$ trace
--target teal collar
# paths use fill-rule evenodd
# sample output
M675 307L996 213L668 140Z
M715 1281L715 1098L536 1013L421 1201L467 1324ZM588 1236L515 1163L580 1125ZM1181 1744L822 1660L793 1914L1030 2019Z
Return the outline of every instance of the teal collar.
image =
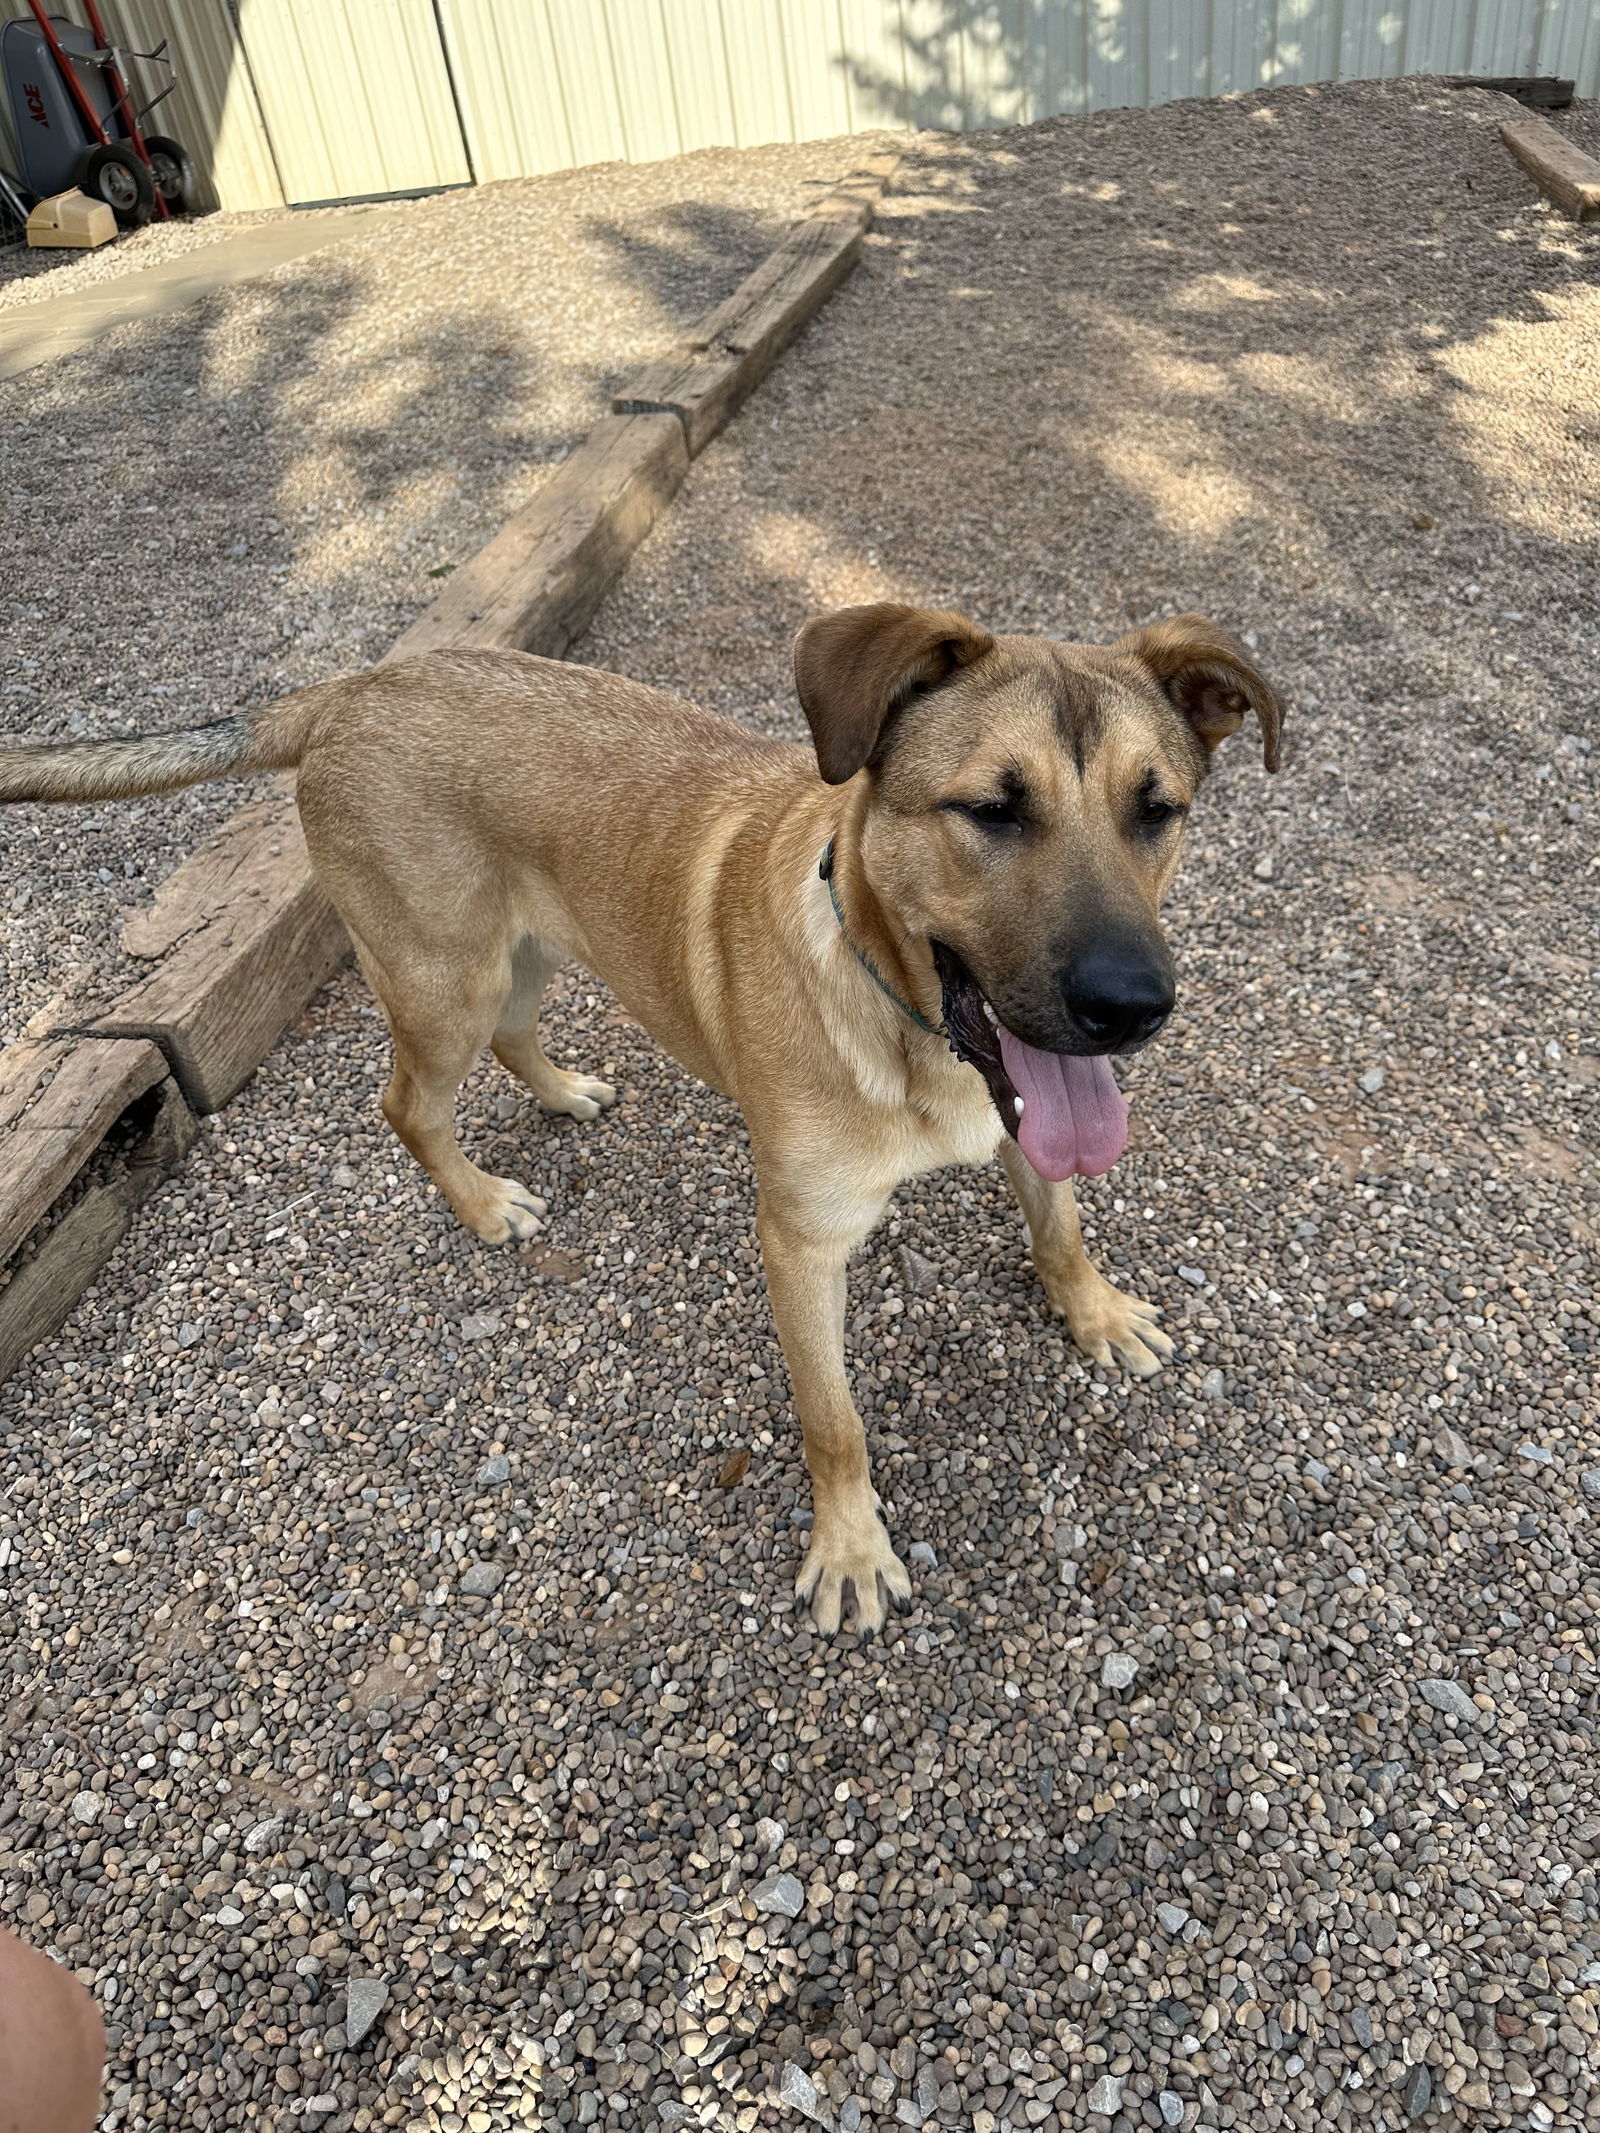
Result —
M834 880L834 845L831 839L823 851L818 869L819 877L827 884L833 911L847 946L880 989L910 1020L927 1033L937 1036L944 1033L891 986L861 949L850 939L843 911Z

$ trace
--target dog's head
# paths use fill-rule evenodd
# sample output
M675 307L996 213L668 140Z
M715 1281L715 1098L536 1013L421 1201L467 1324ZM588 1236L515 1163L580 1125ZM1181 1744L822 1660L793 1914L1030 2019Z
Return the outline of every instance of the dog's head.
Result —
M928 944L943 986L945 1023L955 1049L985 1074L1001 1117L1042 1175L1099 1174L1121 1153L1127 1117L1105 1059L1141 1049L1165 1023L1175 1003L1175 966L1159 925L1160 904L1176 870L1187 813L1216 745L1255 713L1269 770L1277 767L1282 708L1274 691L1225 632L1192 614L1137 630L1107 648L992 635L953 613L882 604L838 611L806 625L795 644L796 681L824 780L838 785L864 772L873 780L861 851L874 890L910 939Z

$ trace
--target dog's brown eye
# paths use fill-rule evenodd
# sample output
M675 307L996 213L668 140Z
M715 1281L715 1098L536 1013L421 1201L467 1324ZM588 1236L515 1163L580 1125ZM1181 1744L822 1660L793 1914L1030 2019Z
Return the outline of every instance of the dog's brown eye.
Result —
M986 831L1002 834L1020 834L1023 824L1018 804L1010 800L968 802L952 800L944 803L947 810L961 814Z
M1134 829L1145 836L1154 836L1187 811L1181 804L1165 800L1147 787L1139 794L1134 811Z

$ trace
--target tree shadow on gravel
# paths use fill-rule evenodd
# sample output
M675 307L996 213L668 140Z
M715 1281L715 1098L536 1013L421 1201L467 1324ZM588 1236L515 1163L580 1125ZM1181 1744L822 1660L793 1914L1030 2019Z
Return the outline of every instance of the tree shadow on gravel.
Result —
M269 644L251 636L266 600L336 596L341 574L369 563L317 563L307 497L323 504L346 533L363 512L404 504L406 545L429 557L460 542L461 496L418 488L441 473L433 435L465 397L478 407L463 471L490 485L482 509L497 512L497 490L538 455L551 456L571 439L517 413L538 403L544 381L504 321L480 314L442 317L370 351L342 355L324 393L318 367L371 295L363 270L332 258L229 291L192 311L155 321L0 391L0 449L14 475L15 526L48 527L55 591L43 586L13 606L18 642L38 656L40 713L69 721L73 678L60 664L82 637L63 590L73 580L94 582L117 552L123 643L159 639L184 680L164 682L164 693L194 696L198 679L261 662L245 685L264 695L278 685ZM120 375L121 463L106 466L104 452L86 438L110 376ZM395 609L425 591L418 559L407 556L393 572ZM71 440L66 466L25 448L39 422ZM169 641L194 603L195 581L205 582L205 622L193 616L184 660ZM296 639L296 609L287 606L279 637ZM120 699L125 685L106 676L100 687ZM229 617L241 626L229 649ZM92 717L68 730L96 730Z
M1594 290L1600 254L1588 236L1542 214L1484 118L1463 126L1461 98L1420 84L1384 92L1413 98L1420 122L1397 131L1388 168L1374 175L1360 217L1328 235L1314 132L1368 90L1290 90L1205 108L1212 152L1167 155L1163 140L1197 123L1193 107L1061 121L997 141L914 145L862 272L812 331L860 348L859 366L827 377L817 409L803 408L804 350L694 475L738 490L737 460L757 433L782 465L803 424L808 448L786 483L781 521L730 508L710 536L723 567L699 571L707 608L658 640L657 682L699 671L695 630L782 641L846 576L970 606L1001 626L1106 634L1158 612L1218 606L1236 630L1268 629L1280 667L1312 673L1319 631L1363 638L1367 716L1339 734L1333 801L1364 773L1385 834L1402 837L1426 821L1433 759L1425 729L1381 707L1453 695L1459 639L1481 599L1485 542L1500 539L1544 579L1546 608L1582 610L1600 536L1576 541L1519 477L1517 424L1539 417L1516 366L1535 367L1538 326ZM887 391L875 378L873 316L886 305L900 350L922 337L923 359L894 358ZM1454 734L1491 747L1502 738L1494 710L1461 704ZM736 660L712 680L730 705L749 680ZM993 243L981 261L956 241L977 219ZM782 731L800 731L784 685L774 707ZM1546 639L1519 655L1554 678Z
M537 419L547 381L503 321L480 312L398 327L381 347L336 350L371 297L364 269L335 255L113 335L106 343L0 387L0 456L9 471L5 655L0 731L23 738L89 737L178 726L264 700L376 658L435 589L429 577L478 546L535 467L554 458L571 439ZM9 809L0 828L0 870L8 885L6 1020L0 1034L12 1035L62 989L99 998L132 975L117 946L121 907L140 900L255 789L237 782L94 810ZM49 868L33 866L38 838L53 855ZM461 440L441 466L438 436Z

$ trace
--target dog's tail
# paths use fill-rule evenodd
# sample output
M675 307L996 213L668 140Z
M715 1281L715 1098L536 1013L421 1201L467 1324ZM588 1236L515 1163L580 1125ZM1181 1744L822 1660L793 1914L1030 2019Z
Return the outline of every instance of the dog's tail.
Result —
M261 708L193 728L136 738L0 747L0 803L96 801L164 792L230 775L295 768L331 690L323 683Z

